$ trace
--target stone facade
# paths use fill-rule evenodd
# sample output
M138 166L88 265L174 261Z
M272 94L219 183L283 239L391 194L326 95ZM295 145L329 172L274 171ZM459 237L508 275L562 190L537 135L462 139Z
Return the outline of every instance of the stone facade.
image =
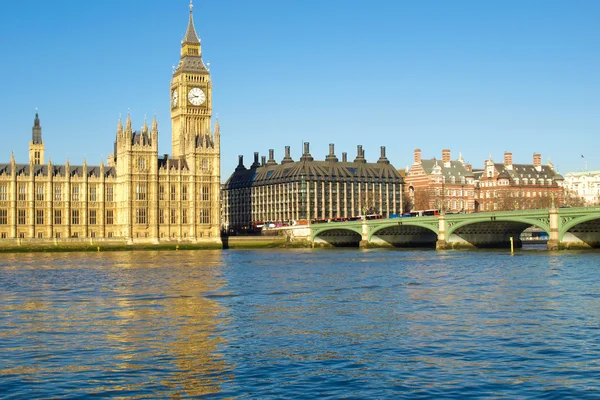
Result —
M599 169L594 171L576 172L572 172L565 174L564 187L566 191L571 194L579 197L584 201L585 205L591 206L600 204L600 173Z
M41 123L36 113L29 150L29 164L17 164L13 154L9 163L0 165L0 238L119 238L132 242L141 241L180 240L220 242L220 129L217 121L211 133L212 99L212 84L209 70L202 61L201 44L195 32L191 4L188 27L181 49L181 59L173 74L170 90L172 129L172 158L158 156L158 125L155 117L150 129L144 120L142 131L133 131L129 114L124 127L119 117L113 155L109 156L108 165L90 166L85 162L81 165L54 165L51 161L45 162Z
M309 151L309 143L304 143L304 153L298 162L291 159L289 145L285 150L285 156L279 165L275 160L273 150L269 150L269 159L263 158L261 163L258 152L254 154L254 161L250 168L245 168L242 155L239 159L239 166L222 187L223 219L224 226L229 230L238 231L250 230L257 224L270 222L275 225L296 224L304 224L313 221L342 220L367 214L375 214L385 217L402 212L403 179L395 168L390 164L385 155L385 148L381 147L381 155L376 163L367 163L362 146L358 146L357 157L349 163L345 152L340 162L334 153L334 144L330 145L329 154L324 161L315 161Z

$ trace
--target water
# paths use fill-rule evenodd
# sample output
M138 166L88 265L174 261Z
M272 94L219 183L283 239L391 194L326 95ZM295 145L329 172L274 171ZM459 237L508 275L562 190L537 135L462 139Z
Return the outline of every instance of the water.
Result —
M511 257L507 252L315 250L293 250L101 253L2 255L0 262L0 398L179 397L236 398L578 398L600 398L600 253L521 251Z

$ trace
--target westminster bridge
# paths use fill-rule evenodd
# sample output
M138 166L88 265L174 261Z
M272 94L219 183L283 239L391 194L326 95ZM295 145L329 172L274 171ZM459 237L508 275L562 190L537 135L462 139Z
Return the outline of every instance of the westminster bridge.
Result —
M522 247L520 236L526 228L537 227L549 235L548 249L589 248L600 248L600 207L584 207L582 208L560 208L472 213L473 214L449 214L437 216L365 220L320 223L294 229L287 233L292 241L299 240L309 240L312 246L323 247L335 246L376 247L380 246L403 247L433 247L437 249L510 247L512 239L514 247Z

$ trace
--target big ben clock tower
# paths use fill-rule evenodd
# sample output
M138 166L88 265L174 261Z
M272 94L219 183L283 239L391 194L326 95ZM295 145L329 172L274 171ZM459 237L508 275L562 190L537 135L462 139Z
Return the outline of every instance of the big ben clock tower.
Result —
M170 99L172 126L172 152L173 158L184 158L188 155L192 142L203 141L207 139L213 140L211 133L212 99L212 85L209 71L202 59L201 43L195 31L192 12L193 6L190 0L190 12L188 25L185 37L182 43L180 62L173 74L170 95Z

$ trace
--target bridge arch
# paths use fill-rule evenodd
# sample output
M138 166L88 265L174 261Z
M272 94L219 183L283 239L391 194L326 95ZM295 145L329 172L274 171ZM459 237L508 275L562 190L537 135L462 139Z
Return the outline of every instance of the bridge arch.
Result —
M455 223L451 220L447 221L446 245L453 248L462 247L502 248L511 246L511 239L514 247L521 247L522 244L520 238L521 233L530 226L535 226L543 230L549 234L550 231L548 214L543 214L532 216L527 216L515 215L509 216L508 215L493 215L481 216L460 220Z
M481 223L507 222L511 222L525 224L528 226L535 226L543 230L549 234L550 230L549 222L549 218L546 217L544 221L540 218L515 217L501 216L485 216L461 221L453 224L452 221L448 221L448 228L446 233L448 236L454 233L461 228L474 224Z
M362 225L352 226L341 226L336 223L331 223L323 227L313 228L313 231L311 235L311 242L316 245L338 247L358 247L362 239Z
M434 248L438 237L439 229L439 222L437 218L424 220L421 218L395 220L388 222L379 224L371 229L368 235L369 244L398 247L430 247Z

